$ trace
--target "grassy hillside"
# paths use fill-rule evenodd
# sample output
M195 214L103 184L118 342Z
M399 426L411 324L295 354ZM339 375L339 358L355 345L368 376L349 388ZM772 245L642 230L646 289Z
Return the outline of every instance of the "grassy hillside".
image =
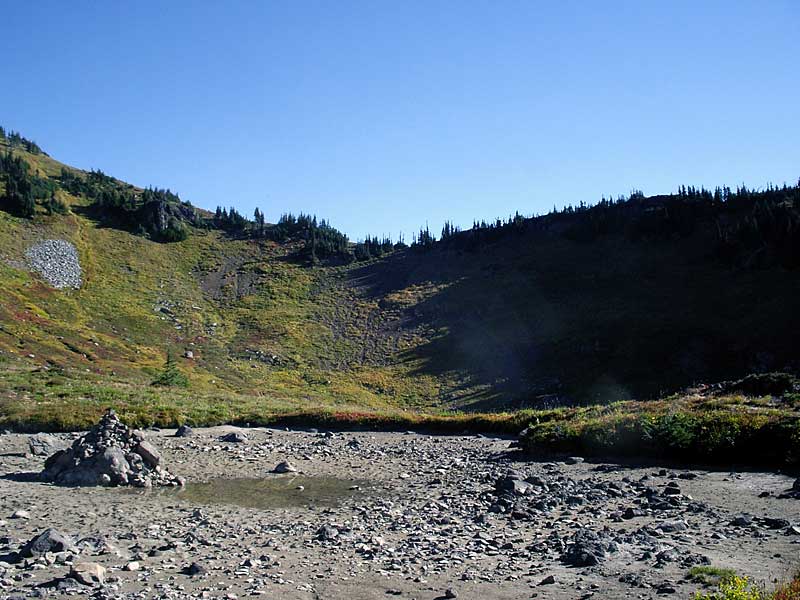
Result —
M48 376L148 387L169 351L178 358L191 350L193 359L179 358L181 370L189 376L193 393L243 393L275 403L288 402L324 404L353 403L363 407L428 404L436 398L435 378L399 378L395 365L372 366L353 363L344 370L337 368L340 349L344 344L315 316L324 311L329 268L311 269L293 259L294 244L234 239L219 231L195 229L185 241L165 245L107 226L87 216L86 199L58 191L59 198L71 207L70 214L48 216L40 209L32 220L0 212L0 383L5 398L14 401ZM66 239L78 248L85 283L80 290L53 290L25 268L25 250L42 239ZM33 155L15 148L38 175L56 177L63 165L43 154ZM30 372L47 375L31 379Z
M187 224L189 234L183 241L159 244L103 218L89 198L57 186L55 196L69 208L66 214L47 214L41 205L31 219L0 211L0 425L78 427L109 403L123 404L137 422L170 423L187 417L196 422L265 422L271 415L379 413L389 420L413 421L417 410L440 415L442 410L494 411L653 398L698 382L737 378L747 372L799 368L796 336L800 323L796 302L800 288L800 270L774 264L752 268L721 261L714 251L719 222L701 218L682 234L645 238L614 233L598 236L564 234L589 218L569 215L544 228L539 221L521 221L514 230L477 246L439 243L427 248L398 249L366 261L331 260L310 266L300 240L270 241ZM85 280L80 290L53 290L25 267L25 251L43 239L65 239L77 246ZM56 181L64 167L80 179L87 174L0 140L0 150L22 157L42 180ZM188 389L162 389L151 386L169 352L190 382Z

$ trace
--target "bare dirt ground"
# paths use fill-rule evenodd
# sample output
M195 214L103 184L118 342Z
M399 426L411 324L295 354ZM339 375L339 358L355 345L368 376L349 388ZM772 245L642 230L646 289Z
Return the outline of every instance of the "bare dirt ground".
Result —
M174 431L147 431L170 471L187 479L186 489L137 491L115 488L65 488L36 481L45 457L28 455L28 435L0 434L0 597L203 598L372 599L394 597L424 600L447 597L494 599L541 598L688 598L699 586L684 578L690 566L708 564L732 569L765 583L787 578L800 562L800 500L780 497L795 479L778 473L689 470L548 459L526 460L503 438L367 432L321 433L247 428L245 443L220 442L218 437L234 428L197 429L189 438L172 438ZM79 550L15 561L14 555L27 540L51 527L73 538ZM280 479L286 492L254 491L243 503L240 484L200 485L218 478ZM95 562L107 568L104 585L86 586L66 577L72 563ZM323 488L334 482L334 502L313 502L316 482ZM282 460L289 460L300 472L276 475L271 470ZM216 502L215 493L228 496L217 500L260 506L256 508Z

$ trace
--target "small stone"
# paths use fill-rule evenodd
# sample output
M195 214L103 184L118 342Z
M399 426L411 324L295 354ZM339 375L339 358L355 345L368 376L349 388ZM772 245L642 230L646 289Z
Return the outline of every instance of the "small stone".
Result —
M550 585L555 583L555 577L552 575L550 575L546 577L538 584L541 585Z
M687 525L685 522L678 520L673 520L671 521L665 521L657 525L657 527L666 533L677 532L681 532L687 530Z
M322 526L317 532L316 537L319 541L330 541L338 537L340 532L337 528L329 525Z
M236 431L224 435L220 437L220 441L232 443L246 443L248 438L244 433Z
M748 527L752 524L753 520L751 516L746 514L736 515L732 521L731 524L738 527Z
M141 570L140 569L140 563L136 561L131 561L125 565L124 570L127 571L132 572Z
M788 528L791 524L788 520L780 518L764 517L762 520L764 524L767 528L774 529L783 529Z
M564 461L565 464L570 465L574 465L579 464L584 462L584 458L582 457L572 456L574 457L567 457Z
M196 562L192 562L191 564L183 569L183 573L192 577L202 575L207 572L203 566Z
M448 599L454 599L458 597L458 594L456 590L452 588L448 588L444 593L444 597Z
M278 463L273 470L274 473L280 473L278 474L297 472L297 469L288 461L283 461Z
M28 519L30 518L30 514L28 511L19 509L20 510L15 510L12 514L10 518L15 519Z
M183 424L176 430L175 437L189 437L193 435L193 431L191 427L185 424Z
M98 584L102 585L105 581L106 571L105 567L97 563L88 563L78 563L72 566L68 576L85 585L93 585Z

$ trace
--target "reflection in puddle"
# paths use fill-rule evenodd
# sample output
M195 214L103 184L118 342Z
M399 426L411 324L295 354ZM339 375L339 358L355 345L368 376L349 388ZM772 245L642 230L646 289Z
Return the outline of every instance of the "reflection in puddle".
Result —
M328 477L280 476L252 479L248 478L236 479L213 479L206 482L188 483L184 488L169 490L169 494L180 500L197 504L230 504L257 509L323 506L329 507L338 505L341 501L363 495L367 482L357 480Z

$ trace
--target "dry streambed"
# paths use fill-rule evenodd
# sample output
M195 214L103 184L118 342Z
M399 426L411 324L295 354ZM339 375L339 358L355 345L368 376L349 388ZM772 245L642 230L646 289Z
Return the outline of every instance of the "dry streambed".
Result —
M30 455L28 435L0 435L0 594L3 598L78 595L102 598L242 598L259 595L277 598L531 598L688 597L697 586L684 577L691 566L709 564L733 569L765 582L786 577L800 562L800 501L790 493L795 479L777 473L688 470L568 461L530 462L509 447L509 439L392 433L326 433L214 428L195 430L190 437L173 437L174 431L146 432L172 473L186 480L186 487L145 490L93 487L61 487L39 482L33 474L43 469L44 456ZM26 544L50 527L64 535L64 540L40 540L44 554ZM271 472L284 459L292 463L286 474Z

